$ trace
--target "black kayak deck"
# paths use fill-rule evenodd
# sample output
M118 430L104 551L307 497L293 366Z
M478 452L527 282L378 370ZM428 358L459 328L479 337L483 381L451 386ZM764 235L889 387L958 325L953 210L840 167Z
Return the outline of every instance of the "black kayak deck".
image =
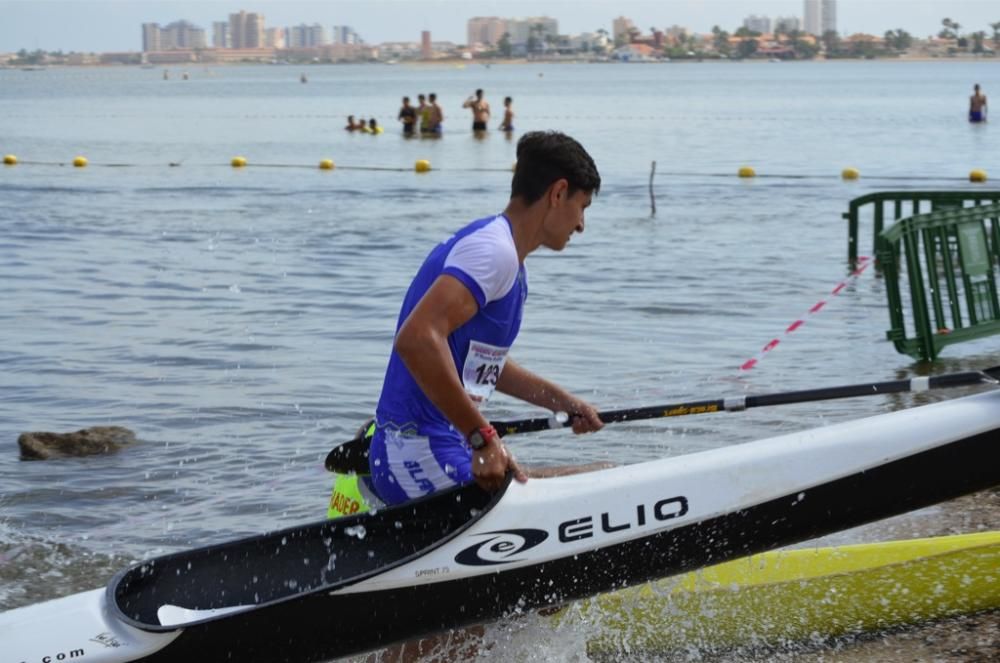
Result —
M350 585L414 559L447 542L476 521L498 501L504 491L492 495L471 484L393 508L294 527L260 535L151 559L122 571L108 586L108 603L124 622L147 631L173 631L181 625L162 625L156 613L164 604L192 610L215 610L240 606L258 608L321 590L330 591ZM187 626L223 617L215 614L183 624Z

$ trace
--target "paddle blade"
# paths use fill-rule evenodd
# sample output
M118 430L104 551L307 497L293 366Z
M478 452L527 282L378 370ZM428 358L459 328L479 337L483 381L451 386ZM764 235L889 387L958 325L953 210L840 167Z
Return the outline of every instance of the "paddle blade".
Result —
M370 474L368 458L370 440L363 436L359 436L350 441L333 448L326 457L325 466L328 471L345 474L349 473L364 474Z

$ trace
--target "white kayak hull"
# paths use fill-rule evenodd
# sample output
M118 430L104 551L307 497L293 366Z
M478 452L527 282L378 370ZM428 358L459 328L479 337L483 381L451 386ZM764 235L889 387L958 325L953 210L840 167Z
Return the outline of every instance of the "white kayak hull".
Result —
M317 661L366 651L397 641L498 618L526 609L555 605L798 542L1000 484L1000 391L715 450L579 475L511 484L492 497L472 485L381 512L316 523L153 559L119 573L103 594L93 592L0 614L0 640L14 661L42 659L53 643L45 614L59 606L74 606L72 616L83 624L57 646L60 651L86 650L87 660L126 661L226 660ZM134 638L135 646L109 647L108 657L89 659L89 640L103 631Z

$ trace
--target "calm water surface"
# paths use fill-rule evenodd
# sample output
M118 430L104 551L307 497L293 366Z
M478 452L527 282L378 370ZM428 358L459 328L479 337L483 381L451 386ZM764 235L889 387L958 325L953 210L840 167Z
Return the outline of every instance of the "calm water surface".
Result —
M477 87L485 88L499 124L502 96L515 97L517 131L555 128L573 134L593 153L605 182L587 217L587 230L561 254L537 253L528 260L531 288L523 331L513 353L520 362L609 408L888 379L999 363L996 339L954 346L932 367L917 365L887 344L885 291L871 269L835 298L829 292L848 275L844 212L849 199L877 189L960 189L972 167L1000 175L999 136L991 125L972 127L963 120L971 84L1000 91L1000 63L754 64L309 67L305 86L296 67L190 67L185 81L180 70L106 69L0 70L0 153L15 153L24 163L0 170L0 441L0 610L99 586L128 561L323 517L330 482L321 461L333 443L346 439L375 406L401 296L427 250L465 222L503 209L516 145L497 132L476 141L460 102ZM914 405L918 399L904 395L615 426L587 439L549 432L514 441L523 460L543 465L588 459L635 462L712 448ZM143 441L120 455L50 462L19 462L15 439L24 430L68 431L91 425L125 425ZM437 91L446 115L443 140L403 140L394 119L401 95ZM839 536L842 541L916 535L943 517L941 508ZM579 656L572 643L521 634L542 658ZM342 131L347 114L378 118L388 131L379 137ZM495 418L537 415L526 406L499 396L489 412ZM750 373L736 370L775 336L783 342ZM830 303L792 335L781 337L785 328L824 298ZM771 177L742 182L734 173L744 163ZM650 217L648 180L655 159L657 215ZM861 182L841 183L838 172L848 165L861 169ZM435 171L420 176L410 171L416 159L430 159ZM86 170L65 166L79 153L91 159ZM245 155L252 167L231 170L229 159ZM338 163L333 173L314 167L324 157Z

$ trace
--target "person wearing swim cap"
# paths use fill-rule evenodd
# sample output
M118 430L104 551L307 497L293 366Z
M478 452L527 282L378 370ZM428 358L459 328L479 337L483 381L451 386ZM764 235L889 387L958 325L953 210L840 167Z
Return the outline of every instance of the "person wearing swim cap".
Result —
M574 433L598 431L603 425L594 406L515 362L508 354L519 332L529 286L525 258L541 247L562 252L574 233L583 233L585 212L602 181L592 158L575 139L557 132L530 132L519 140L509 202L503 211L471 222L434 248L423 262L405 295L377 409L369 460L373 488L386 504L398 504L473 480L486 491L501 488L509 471L521 483L530 475L520 466L480 410L495 390L550 410L571 414ZM598 468L594 465L534 471L530 476L552 476Z

